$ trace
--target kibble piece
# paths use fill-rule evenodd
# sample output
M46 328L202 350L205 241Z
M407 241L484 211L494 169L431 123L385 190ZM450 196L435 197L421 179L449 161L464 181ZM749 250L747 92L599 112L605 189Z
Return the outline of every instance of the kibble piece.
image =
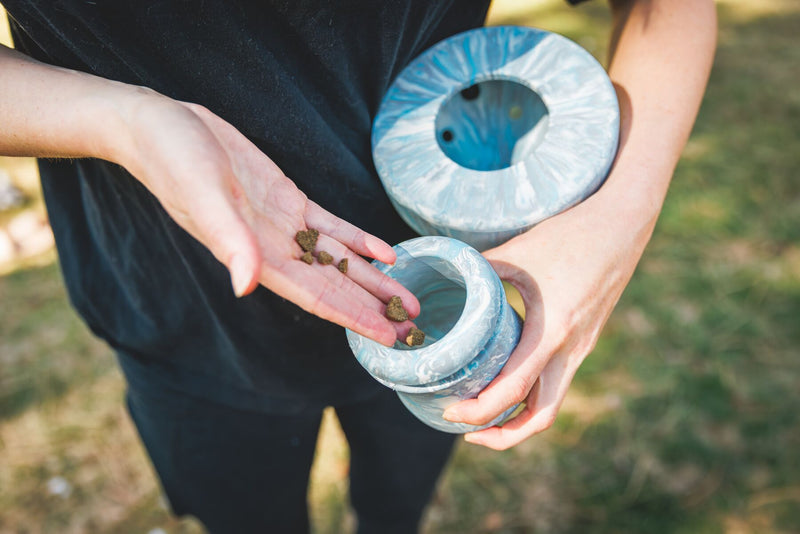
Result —
M408 320L409 318L408 312L404 309L401 298L398 296L392 296L386 308L386 317L391 320L397 322L402 322Z
M347 258L343 258L338 264L338 269L341 273L346 274L348 269L348 260Z
M412 327L409 331L405 339L406 344L413 347L414 346L423 345L425 338L425 333L416 327Z
M333 261L333 257L328 253L324 251L320 251L317 258L319 263L323 265L330 265Z
M313 263L313 257L312 253L309 251L303 254L300 259L306 263L310 265Z
M319 234L318 230L310 229L305 231L299 231L296 233L295 240L301 247L305 252L313 252L315 248Z

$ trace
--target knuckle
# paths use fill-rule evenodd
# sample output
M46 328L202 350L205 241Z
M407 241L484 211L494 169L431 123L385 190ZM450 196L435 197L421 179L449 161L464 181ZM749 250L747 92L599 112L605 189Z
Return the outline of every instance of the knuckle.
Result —
M516 442L506 441L496 444L491 447L492 448L497 451L504 451L509 449L516 445Z
M366 232L360 229L356 228L352 237L352 241L359 249L366 250L369 236Z
M484 406L480 404L480 395L478 398L479 403L473 409L465 418L464 422L478 426L482 426L487 424L499 413L493 403L488 403Z
M557 415L557 411L552 409L548 409L542 412L542 417L539 425L537 425L536 432L540 432L548 429L552 427L556 421Z
M512 375L508 377L508 382L506 386L507 396L506 408L518 403L526 399L531 389L532 385L527 378Z
M390 292L390 286L393 280L388 276L382 273L381 274L377 284L376 293L379 295Z
M554 328L551 335L552 345L554 348L558 348L564 345L568 339L570 335L571 329L568 321L563 321L565 322L558 323Z
M206 117L213 116L213 113L204 105L193 102L182 102L182 105L187 108L193 113L198 116L204 116Z
M493 402L487 403L483 409L473 417L470 423L477 425L484 425L489 423L500 414L509 408L525 400L530 392L531 386L526 378L509 375L502 387L502 393L498 402Z

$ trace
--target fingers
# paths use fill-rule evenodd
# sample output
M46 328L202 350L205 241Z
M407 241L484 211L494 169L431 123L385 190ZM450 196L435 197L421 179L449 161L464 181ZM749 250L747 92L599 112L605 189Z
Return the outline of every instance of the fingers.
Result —
M551 427L555 420L560 403L555 396L552 387L544 386L538 380L536 386L531 390L524 410L515 417L501 426L495 426L476 432L466 434L464 438L467 442L484 446L497 450L505 450L520 443L535 434Z
M335 265L345 257L348 261L348 267L346 275L357 284L373 295L383 303L387 303L392 296L399 296L406 310L411 318L417 317L420 312L420 305L416 297L400 283L383 273L337 240L325 235L320 235L317 244L317 250L324 250L333 256Z
M413 322L392 323L384 316L386 303L394 295L400 296L411 317L419 315L419 304L416 298L398 282L385 275L358 255L357 252L368 253L388 259L385 248L392 249L387 244L336 218L317 207L310 210L317 211L317 219L306 220L306 226L320 231L316 246L317 253L324 251L333 257L335 265L322 265L315 261L311 266L298 260L302 250L294 241L294 230L283 232L266 221L259 221L260 233L273 235L276 241L268 246L268 250L280 250L279 241L285 239L285 254L266 255L264 264L260 267L260 282L278 294L294 302L310 313L350 329L387 346L393 345L399 335L405 337ZM241 255L237 252L232 275L238 292L254 285L249 263L239 271ZM348 260L347 274L343 274L336 267L343 258ZM350 243L342 243L339 239L347 239ZM326 234L330 229L334 236Z
M411 317L418 315L419 306L414 296L394 280L379 271L367 262L336 241L320 236L317 250L324 250L334 257L333 265L328 266L322 265L316 262L310 266L304 265L302 267L315 269L331 283L368 308L385 318L386 310L386 303L390 297L396 295L401 296L404 303L409 302L417 303L415 308L407 309ZM399 338L404 339L414 323L410 321L399 322L389 321ZM349 266L346 275L342 274L337 268L333 268L343 257L348 258Z
M397 337L397 331L394 325L382 315L383 304L348 278L332 268L317 264L310 266L295 260L288 260L282 265L264 267L261 281L279 295L292 301L308 312L347 328L387 346L392 346Z
M501 372L489 386L479 393L477 398L462 401L448 408L443 415L444 419L452 422L472 424L478 426L488 424L501 414L527 399L533 387L533 383L537 375L530 376L526 373Z
M547 367L528 396L525 409L516 417L505 423L502 427L496 426L465 435L465 440L471 443L482 445L497 450L505 450L522 442L535 434L552 427L575 372L563 365L555 364Z
M476 425L484 425L490 422L510 408L526 400L538 377L558 347L550 348L540 342L540 322L533 318L524 323L522 335L519 343L510 356L508 361L496 378L474 399L464 400L448 408L442 417L452 422L461 422Z
M396 255L392 247L380 239L339 218L322 208L312 201L308 201L305 217L309 227L314 228L340 242L358 254L373 258L387 264L393 264L396 260Z

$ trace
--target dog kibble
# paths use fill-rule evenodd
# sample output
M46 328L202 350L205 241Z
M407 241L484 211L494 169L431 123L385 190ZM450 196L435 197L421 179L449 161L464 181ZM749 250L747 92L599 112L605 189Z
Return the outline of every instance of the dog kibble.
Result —
M385 315L389 319L396 322L402 322L408 320L409 318L408 312L404 309L401 298L398 296L392 296L387 306Z
M338 269L341 273L346 274L348 269L348 260L349 259L345 258L338 263Z
M320 251L317 258L319 263L323 265L330 265L333 261L333 257L328 253L324 251Z
M312 264L314 259L312 253L309 251L303 254L300 259L306 263L310 265Z
M410 346L414 346L423 345L425 338L425 333L416 327L412 327L409 331L405 339L405 343Z
M301 247L305 252L313 252L315 248L319 234L318 230L310 229L305 231L299 231L296 233L295 240Z

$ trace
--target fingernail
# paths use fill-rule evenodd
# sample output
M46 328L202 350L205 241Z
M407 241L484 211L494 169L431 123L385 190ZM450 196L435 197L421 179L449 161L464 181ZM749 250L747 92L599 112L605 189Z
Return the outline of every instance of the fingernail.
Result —
M236 254L231 261L230 268L231 279L234 292L237 297L242 297L250 286L252 277L242 256Z
M461 415L457 410L453 409L447 409L443 414L443 418L449 422L458 423L463 423L464 421Z

